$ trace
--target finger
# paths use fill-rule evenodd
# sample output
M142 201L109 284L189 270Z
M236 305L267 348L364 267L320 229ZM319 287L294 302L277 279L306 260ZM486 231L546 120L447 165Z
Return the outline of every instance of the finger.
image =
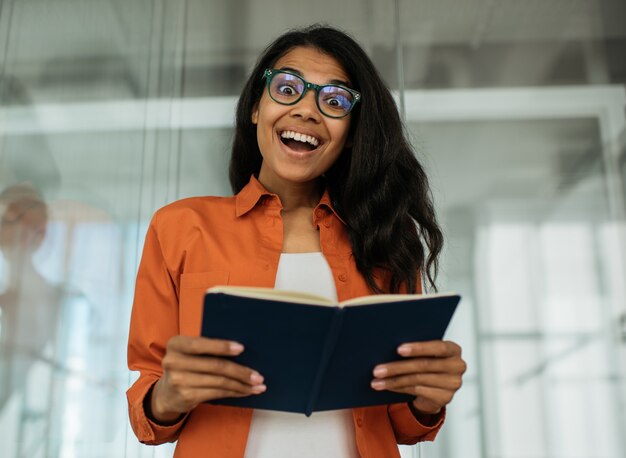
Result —
M194 372L204 374L208 374L221 375L251 385L257 385L263 382L263 376L256 371L252 369L226 359L202 356L191 356L183 354L166 354L162 361L162 365L165 371L170 372L180 371L185 372Z
M466 363L459 357L452 357L450 358L416 358L379 365L375 367L373 373L376 378L386 378L401 375L417 373L432 373L455 374L463 374L466 369Z
M214 389L208 391L211 397L207 400L220 399L234 397L246 397L255 394L261 394L259 393L251 393L245 394L237 392L230 391L228 390Z
M218 375L211 375L195 373L175 372L167 377L167 383L177 390L181 392L186 390L198 388L205 389L209 388L214 389L219 389L236 392L244 394L256 394L266 391L266 386L261 384L253 386L239 382L239 381Z
M232 356L240 354L244 349L243 345L237 342L219 339L213 339L202 337L195 337L178 335L171 338L168 342L167 347L167 351L175 351L188 354L203 355Z
M434 340L435 341L417 342L405 343L399 346L397 350L401 356L422 357L436 357L443 358L455 356L461 356L462 350L458 344L450 341Z
M428 402L441 407L445 406L451 401L455 393L454 391L437 388L421 386L415 386L411 387L405 387L390 389L389 391L411 395L416 397L422 400L422 402Z
M189 405L194 407L203 402L219 399L228 398L238 398L252 395L254 393L243 393L236 391L221 389L206 388L202 389L194 389L189 391L185 397L189 400Z
M422 386L442 389L456 391L461 387L462 383L461 377L447 374L411 374L409 375L401 376L384 379L374 379L371 383L372 388L379 391L384 390L396 389L408 387Z

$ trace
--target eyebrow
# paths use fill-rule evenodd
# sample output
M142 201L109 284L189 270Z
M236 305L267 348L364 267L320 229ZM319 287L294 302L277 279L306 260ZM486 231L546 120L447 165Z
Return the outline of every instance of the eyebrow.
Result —
M343 80L337 79L333 79L326 83L324 84L336 84L344 86L349 87L351 86L349 82ZM302 73L298 70L290 67L281 67L279 70L289 71L290 72L298 75L299 76L304 78Z

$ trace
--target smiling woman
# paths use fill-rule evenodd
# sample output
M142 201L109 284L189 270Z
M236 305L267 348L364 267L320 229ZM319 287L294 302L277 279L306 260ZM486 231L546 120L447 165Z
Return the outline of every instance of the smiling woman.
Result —
M157 210L150 225L137 278L129 341L129 367L142 373L128 393L131 424L142 443L157 444L178 439L176 457L320 457L324 456L399 457L397 443L410 444L434 438L443 423L446 406L460 387L465 367L459 346L451 342L406 342L397 349L402 360L372 367L371 389L411 394L415 399L408 403L325 412L307 418L281 412L269 412L213 405L206 401L229 397L255 396L272 389L259 372L228 359L247 350L242 343L199 337L202 296L206 288L220 284L273 287L321 294L340 301L374 293L420 293L422 272L433 286L442 236L435 218L426 177L407 140L393 99L363 49L345 33L329 27L315 26L283 34L266 49L252 71L239 100L229 176L235 196L226 198L209 197L186 199Z
M270 82L257 105L252 113L252 121L257 127L257 141L263 159L258 179L271 191L282 195L295 185L300 189L305 185L311 189L305 193L312 197L311 208L320 200L318 180L335 162L344 149L350 126L350 116L332 118L322 113L319 108L319 98L314 91L296 90L286 91L294 86L278 87L276 91L299 93L299 97L295 104L291 95L288 105L282 102L277 103L272 95L274 86ZM289 68L320 86L335 81L348 81L349 78L339 62L331 56L314 47L296 47L277 60L275 66L281 69ZM316 145L306 142L307 137L313 139ZM283 202L283 206L292 206L290 202ZM300 190L297 194L304 195Z

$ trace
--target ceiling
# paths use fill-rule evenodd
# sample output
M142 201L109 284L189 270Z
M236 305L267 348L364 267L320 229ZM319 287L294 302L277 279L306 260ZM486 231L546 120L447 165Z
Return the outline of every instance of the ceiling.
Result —
M287 28L317 22L325 22L341 27L353 34L367 49L390 86L398 86L396 36L399 29L403 47L404 74L407 88L483 87L626 83L626 1L615 0L398 0L400 29L396 28L395 0L323 0L303 2L283 0L252 1L222 0L132 0L31 0L26 2L7 1L0 3L0 76L17 78L27 89L30 100L41 101L95 100L108 98L189 97L236 94L256 56L271 39ZM5 97L4 103L25 103Z

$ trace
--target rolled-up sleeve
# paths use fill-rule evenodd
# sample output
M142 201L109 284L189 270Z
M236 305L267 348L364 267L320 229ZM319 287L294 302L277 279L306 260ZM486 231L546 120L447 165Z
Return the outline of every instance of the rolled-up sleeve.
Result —
M128 366L131 371L139 371L139 377L127 392L130 422L135 433L140 442L153 445L176 440L184 423L184 419L171 426L164 426L156 424L147 417L144 408L144 398L162 375L162 360L168 340L179 333L178 294L177 284L166 264L158 235L156 214L150 224L146 237L142 256L137 276L133 306L131 315L128 346Z
M445 408L439 416L438 420L433 426L424 425L417 420L411 411L407 403L400 403L396 404L390 404L387 409L395 436L398 444L411 445L423 441L433 441L441 428L445 419Z

